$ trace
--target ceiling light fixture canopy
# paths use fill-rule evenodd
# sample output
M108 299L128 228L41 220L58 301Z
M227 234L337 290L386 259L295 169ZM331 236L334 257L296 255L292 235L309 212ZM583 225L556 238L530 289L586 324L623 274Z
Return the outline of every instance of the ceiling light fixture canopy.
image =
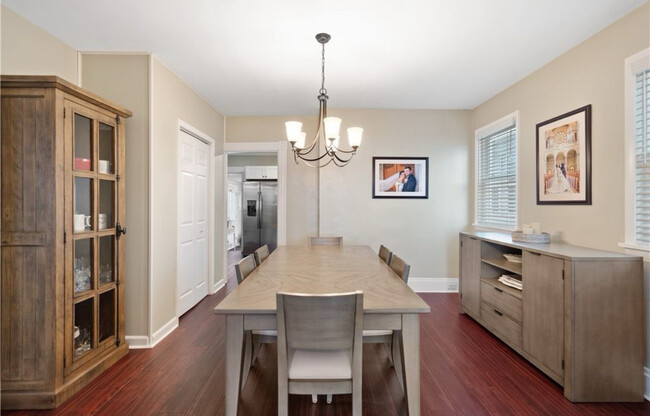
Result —
M332 163L340 167L347 165L355 154L362 141L363 129L359 127L351 127L347 129L348 135L348 143L352 150L344 150L339 147L341 118L327 116L327 104L328 96L325 87L325 45L332 37L326 33L320 33L316 35L316 39L322 46L322 82L318 97L319 103L319 116L317 132L311 144L305 145L306 133L302 131L302 123L297 121L289 121L285 123L287 136L287 140L291 143L294 154L294 159L297 164L301 158L308 166L320 168ZM323 142L325 151L322 155L310 156L311 152L317 147L320 138Z

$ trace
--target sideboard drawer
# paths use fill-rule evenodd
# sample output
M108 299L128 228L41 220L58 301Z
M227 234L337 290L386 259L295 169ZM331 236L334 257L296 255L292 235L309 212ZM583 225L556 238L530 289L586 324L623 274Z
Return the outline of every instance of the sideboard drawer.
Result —
M496 285L496 279L491 279L487 282L485 279L481 281L481 301L490 304L500 311L506 314L514 320L521 323L522 309L522 304L521 299L509 294L505 288L502 288Z
M508 317L505 313L484 302L481 302L481 319L493 330L519 348L521 345L521 324Z

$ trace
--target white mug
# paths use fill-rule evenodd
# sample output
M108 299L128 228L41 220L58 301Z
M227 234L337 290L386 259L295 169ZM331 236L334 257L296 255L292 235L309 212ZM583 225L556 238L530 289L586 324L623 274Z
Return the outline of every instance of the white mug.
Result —
M108 221L107 214L105 213L100 213L98 216L98 229L102 230L107 228L108 226L108 224L107 219Z
M109 173L110 167L110 161L106 160L99 160L99 164L98 169L99 169L99 173L105 174Z
M86 228L91 228L91 216L83 214L75 214L74 217L74 231L77 232L81 232L86 230Z

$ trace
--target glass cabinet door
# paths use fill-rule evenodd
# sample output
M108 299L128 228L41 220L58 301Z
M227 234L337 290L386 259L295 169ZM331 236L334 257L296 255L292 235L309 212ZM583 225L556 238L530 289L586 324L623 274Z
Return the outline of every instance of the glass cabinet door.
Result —
M118 247L116 229L118 219L118 157L117 125L114 119L100 112L66 101L66 113L73 115L66 119L66 143L71 143L66 158L66 201L71 206L66 206L66 233L72 239L66 243L66 290L71 296L66 302L70 320L66 327L66 365L68 373L78 368L94 356L116 346L118 307Z

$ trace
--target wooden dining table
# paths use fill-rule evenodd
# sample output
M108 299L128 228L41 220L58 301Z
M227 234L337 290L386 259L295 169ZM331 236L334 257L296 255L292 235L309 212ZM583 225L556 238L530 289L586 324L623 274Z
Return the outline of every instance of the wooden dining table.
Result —
M409 416L420 415L420 366L419 359L420 337L419 314L431 312L429 306L367 246L280 246L214 309L214 313L226 315L226 367L225 400L227 416L237 416L243 373L245 331L276 329L276 292L285 292L318 294L363 291L363 329L393 330L398 353L393 356L395 368L403 388Z

